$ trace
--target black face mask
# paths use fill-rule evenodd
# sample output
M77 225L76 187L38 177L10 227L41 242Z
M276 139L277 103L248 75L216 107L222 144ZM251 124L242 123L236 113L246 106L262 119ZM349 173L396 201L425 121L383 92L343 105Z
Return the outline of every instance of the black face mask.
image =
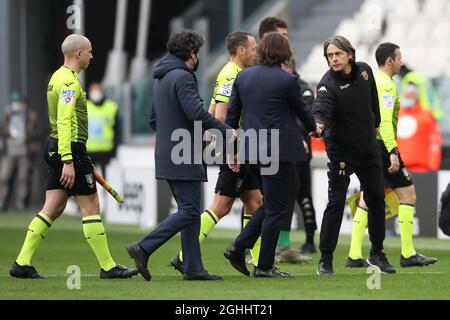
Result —
M199 67L199 63L200 63L198 55L196 55L197 59L197 60L194 64L193 70L191 71L195 72L197 71ZM193 62L194 62L194 61L192 58Z

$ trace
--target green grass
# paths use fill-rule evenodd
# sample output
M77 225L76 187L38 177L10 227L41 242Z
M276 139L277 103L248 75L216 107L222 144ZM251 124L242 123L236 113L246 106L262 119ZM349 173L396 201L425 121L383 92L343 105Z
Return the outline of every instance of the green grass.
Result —
M336 252L334 265L337 276L320 278L315 273L317 265L318 255L313 255L314 263L307 265L282 265L281 269L292 273L295 277L291 279L257 279L244 277L232 268L223 256L223 251L236 235L236 231L222 230L218 229L213 232L202 247L203 262L210 272L223 275L225 281L213 282L184 282L178 273L167 265L179 248L179 236L175 237L154 254L150 259L149 267L153 277L150 282L144 281L142 277L138 276L130 280L99 280L99 267L93 254L84 239L80 219L71 217L61 217L53 226L33 259L33 263L41 273L49 276L49 280L23 280L10 278L7 271L20 250L25 233L26 227L31 219L30 215L0 214L0 299L185 299L190 300L213 299L221 300L234 299L429 299L450 299L450 242L432 239L416 238L415 243L416 249L424 254L437 257L440 261L435 265L424 268L397 269L397 275L382 275L380 290L369 290L366 284L369 276L364 269L345 269L343 265L348 249L349 237L342 235ZM116 261L129 266L133 264L125 251L124 246L139 239L148 232L132 226L122 226L106 225L111 252ZM69 265L79 265L82 274L80 290L69 290L66 285L68 277L66 270ZM385 245L388 256L394 265L398 266L400 238L394 237L386 240ZM296 248L305 235L299 232L293 232L292 238ZM368 243L366 239L364 253L368 253Z

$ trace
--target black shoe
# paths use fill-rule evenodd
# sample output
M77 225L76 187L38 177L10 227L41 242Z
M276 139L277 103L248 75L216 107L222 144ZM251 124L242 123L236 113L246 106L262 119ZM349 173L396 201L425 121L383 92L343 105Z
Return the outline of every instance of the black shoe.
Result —
M308 253L313 254L311 253L316 253L317 251L314 244L312 243L305 243L298 251L302 254L306 254Z
M183 275L184 275L185 271L184 270L184 266L183 261L180 261L179 254L172 258L172 259L170 263L171 267L172 266Z
M101 269L100 274L100 278L103 279L119 279L130 278L138 274L139 273L137 269L130 269L121 265L117 264L114 267L108 271L106 271L103 269Z
M10 270L9 271L10 276L17 278L28 279L48 279L48 277L40 275L33 266L29 265L23 266L21 266L15 261L12 265Z
M325 260L321 260L319 263L319 265L317 271L317 275L322 276L327 276L334 275L335 273L333 269L333 266L332 261Z
M250 276L250 272L248 270L246 266L245 255L245 250L240 251L236 248L234 244L232 244L225 250L224 254L225 258L227 258L235 269L241 273L247 276Z
M361 258L357 259L353 259L349 257L348 256L345 262L345 267L352 268L365 268L369 267L369 265L366 260Z
M404 258L401 254L400 261L400 266L403 267L423 266L427 266L436 263L438 260L436 258L428 257L422 255L418 253L416 253L416 254L408 258Z
M254 269L252 273L253 277L270 278L292 278L294 277L290 274L286 272L281 271L274 266L269 270L263 270L256 267Z
M382 252L378 253L371 253L370 257L367 259L367 263L371 266L376 267L380 270L381 273L387 274L391 274L396 273L396 271L394 267L388 262L386 255Z
M202 270L202 271L184 273L183 280L188 280L193 281L197 280L210 281L223 280L223 277L218 275L209 274L206 270Z
M131 258L134 259L136 267L139 273L143 276L145 280L150 281L151 279L151 275L147 267L149 255L146 253L138 243L133 243L135 244L128 245L126 248Z

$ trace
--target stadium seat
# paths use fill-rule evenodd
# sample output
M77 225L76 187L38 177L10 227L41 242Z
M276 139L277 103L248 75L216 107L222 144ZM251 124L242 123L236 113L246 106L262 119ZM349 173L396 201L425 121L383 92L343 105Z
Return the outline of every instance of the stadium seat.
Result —
M432 26L432 29L429 35L428 39L430 43L443 42L447 44L448 45L450 45L450 38L448 37L442 36L450 34L450 11L447 18L436 21Z
M398 42L396 43L403 41L408 30L408 24L403 21L391 20L392 21L388 21L387 28L386 32L383 38L387 41L392 42Z
M415 17L418 15L419 11L419 4L417 0L396 0L394 5L392 5L392 1L389 2L390 6L390 10L388 10L388 12L387 16L388 16L390 20L397 20L410 19L411 17Z
M432 30L431 29L432 25L427 20L423 20L418 18L411 21L411 24L408 29L406 34L408 39L412 42L423 41L425 41L430 35Z
M356 43L358 42L360 37L359 30L362 29L358 25L356 21L349 19L347 19L342 21L336 30L336 35L341 35L345 37L352 43Z
M368 62L371 67L376 68L375 50L378 44L384 42L392 42L398 44L402 49L404 60L410 67L419 71L430 77L436 77L446 74L450 74L450 57L446 55L450 44L450 37L446 36L450 33L450 1L446 0L365 0L358 11L350 18L341 21L335 32L348 38L357 50L357 60ZM311 75L322 75L322 71L328 69L323 60L322 43L318 44L311 52L300 70ZM381 25L384 19L386 23L385 33L381 35Z
M367 63L369 63L370 55L369 57L370 52L368 51L370 51L368 46L363 44L359 44L355 49L356 51L356 55L357 61L363 61Z
M430 1L424 1L422 12L423 15L430 18L434 18L433 19L442 17L445 13L448 5L448 0L432 0Z

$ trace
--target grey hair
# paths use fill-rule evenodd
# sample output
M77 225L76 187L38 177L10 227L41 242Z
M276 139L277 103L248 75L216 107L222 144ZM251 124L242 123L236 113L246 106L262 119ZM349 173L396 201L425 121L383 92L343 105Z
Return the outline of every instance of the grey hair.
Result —
M63 42L61 46L61 50L64 56L66 57L70 57L78 50L82 50L85 46L86 44L89 40L85 37L81 35L76 34L72 34L68 36L67 36Z
M349 40L342 36L335 35L326 40L324 44L324 56L328 63L327 51L328 45L332 44L341 50L342 50L348 53L352 53L353 56L350 63L354 63L356 60L356 52L354 48L349 41Z

